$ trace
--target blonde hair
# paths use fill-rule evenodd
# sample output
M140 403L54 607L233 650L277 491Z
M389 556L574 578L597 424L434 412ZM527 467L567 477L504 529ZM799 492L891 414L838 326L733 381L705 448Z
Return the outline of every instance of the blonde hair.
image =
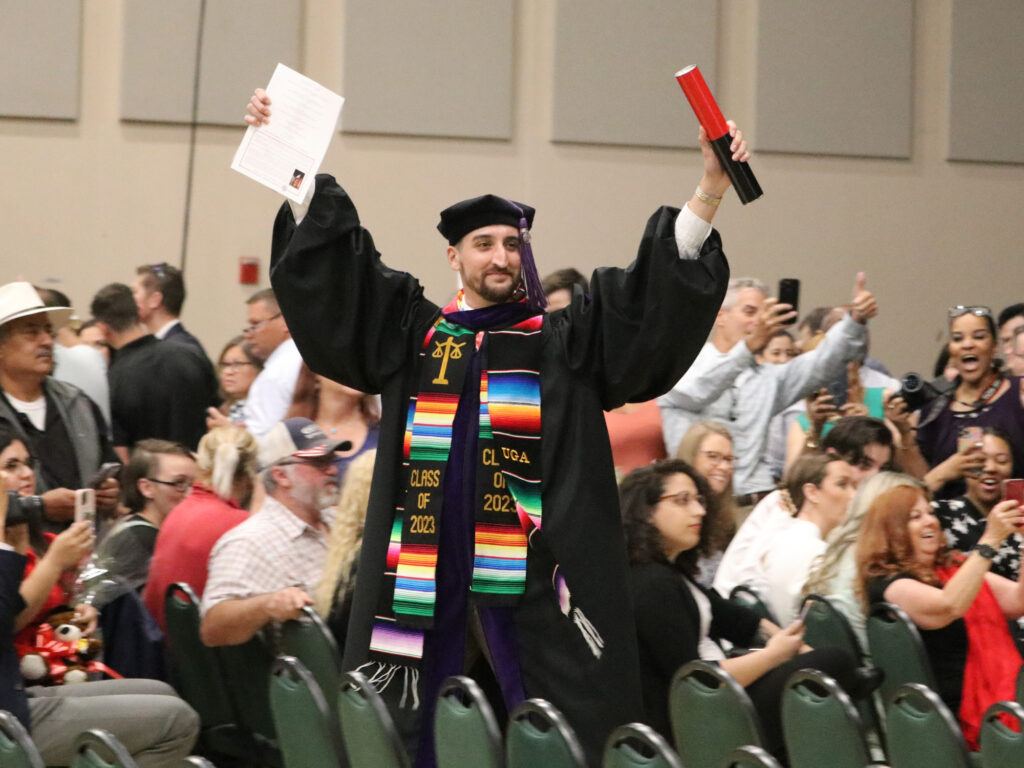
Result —
M707 556L726 548L736 532L736 508L733 487L733 479L731 475L728 485L721 493L711 493L717 505L719 513L714 524L714 529L710 530L706 542ZM696 465L696 460L702 444L709 435L716 434L728 440L734 446L734 441L730 431L722 424L712 421L700 421L692 424L681 440L675 457L682 460L692 467Z
M826 551L815 559L803 590L804 594L825 594L831 590L830 584L839 572L841 563L857 542L864 519L870 507L880 495L894 488L904 486L921 489L925 487L919 480L903 473L891 472L879 472L861 484L851 503L845 520L828 535Z
M243 477L253 478L257 468L259 448L256 439L244 429L235 425L214 427L201 439L197 451L196 458L200 473L200 481L207 485L221 499L229 501L235 479Z
M361 549L376 452L372 449L356 457L349 465L344 477L336 513L329 536L327 557L322 575L314 593L314 605L317 612L324 618L328 616L337 595L343 595L352 588L352 566Z

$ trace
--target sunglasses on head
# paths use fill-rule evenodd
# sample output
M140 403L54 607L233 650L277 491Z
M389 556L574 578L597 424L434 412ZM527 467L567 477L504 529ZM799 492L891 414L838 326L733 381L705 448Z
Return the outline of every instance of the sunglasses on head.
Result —
M992 311L989 307L983 306L958 305L948 308L948 316L950 320L969 314L980 317L984 317L993 320L993 315Z

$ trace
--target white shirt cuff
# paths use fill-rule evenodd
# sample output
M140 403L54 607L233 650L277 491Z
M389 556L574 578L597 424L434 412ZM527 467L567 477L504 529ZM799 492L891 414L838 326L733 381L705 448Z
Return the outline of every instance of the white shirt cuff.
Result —
M307 196L305 202L300 204L290 199L287 200L292 212L296 225L298 225L303 219L308 211L313 194L312 190Z
M690 210L689 206L684 204L677 217L675 224L675 237L680 257L686 259L694 259L698 257L701 249L712 228L711 223L700 218Z
M0 542L0 551L15 551L12 545L2 542Z

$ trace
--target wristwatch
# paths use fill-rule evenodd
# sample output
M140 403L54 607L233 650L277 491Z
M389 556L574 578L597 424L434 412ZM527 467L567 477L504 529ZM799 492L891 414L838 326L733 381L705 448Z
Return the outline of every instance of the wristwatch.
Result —
M977 553L982 557L989 560L993 560L997 554L997 550L990 545L979 543L971 550Z

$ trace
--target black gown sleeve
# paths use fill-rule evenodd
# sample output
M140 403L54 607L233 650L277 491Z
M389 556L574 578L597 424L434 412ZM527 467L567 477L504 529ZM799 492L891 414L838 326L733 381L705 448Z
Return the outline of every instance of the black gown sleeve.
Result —
M30 728L28 707L17 654L13 645L14 628L16 617L25 608L25 602L18 591L24 573L26 558L10 550L0 550L0 708L10 711L19 719L26 729Z
M440 310L424 298L419 282L408 273L392 270L382 263L369 232L361 226L358 214L349 196L330 175L317 175L316 189L306 216L297 226L288 204L283 205L275 221L272 247L271 282L290 332L310 369L364 392L379 393L384 382L408 362L412 337L421 334Z
M569 369L586 377L595 387L606 411L628 402L643 402L665 393L680 380L704 344L712 328L727 287L729 270L718 233L712 230L697 259L680 259L675 238L675 223L679 208L662 207L652 215L646 226L635 261L626 268L600 268L592 274L590 296L576 294L570 306L551 314L550 321L562 337Z

